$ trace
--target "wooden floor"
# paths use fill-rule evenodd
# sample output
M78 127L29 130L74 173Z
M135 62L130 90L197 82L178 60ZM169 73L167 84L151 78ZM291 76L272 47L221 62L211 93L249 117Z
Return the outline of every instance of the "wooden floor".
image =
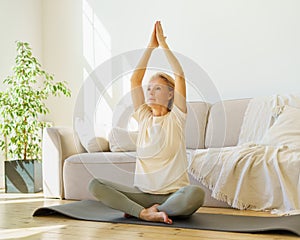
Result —
M37 207L61 204L70 202L70 201L50 199L44 199L42 194L6 194L2 191L0 194L0 239L28 239L32 240L37 239L48 239L63 240L74 239L78 240L99 239L129 240L158 239L166 240L171 239L177 240L222 239L232 240L237 239L278 239L300 239L294 235L285 233L244 234L225 232L197 230L157 227L134 225L105 223L84 221L75 220L68 218L55 216L47 217L32 217L33 212ZM205 208L200 208L199 212L231 214L245 215L268 216L272 217L267 213L248 211L241 211L229 209Z

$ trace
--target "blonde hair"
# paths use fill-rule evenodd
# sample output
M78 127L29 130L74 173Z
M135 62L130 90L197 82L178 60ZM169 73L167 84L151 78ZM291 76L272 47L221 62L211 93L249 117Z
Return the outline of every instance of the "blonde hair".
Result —
M169 75L163 72L158 72L152 76L151 79L157 78L161 78L162 79L166 82L168 86L174 89L175 85L175 80Z
M173 96L172 99L169 100L168 105L168 110L171 110L173 105L174 99L174 95L175 81L171 76L163 72L158 72L152 76L151 79L160 78L165 81L169 89L169 91L173 92Z

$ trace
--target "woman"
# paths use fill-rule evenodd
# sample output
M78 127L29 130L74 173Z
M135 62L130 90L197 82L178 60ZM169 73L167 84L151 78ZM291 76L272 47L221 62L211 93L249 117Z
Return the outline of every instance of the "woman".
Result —
M89 185L89 189L95 197L109 207L125 212L125 217L133 216L146 221L161 222L172 224L172 219L169 217L187 217L191 215L203 204L204 196L203 190L197 186L189 185L189 180L187 171L188 163L187 165L184 131L185 133L185 122L187 110L186 101L186 87L184 75L181 65L169 48L163 33L161 23L157 21L154 27L149 44L131 78L131 89L133 102L135 111L134 116L139 124L139 134L137 142L137 157L134 184L133 188L114 183L101 179L93 179ZM154 49L160 46L163 50L174 73L175 79L165 73L157 73L150 79L147 90L147 102L145 103L144 93L142 87L142 83L149 59Z

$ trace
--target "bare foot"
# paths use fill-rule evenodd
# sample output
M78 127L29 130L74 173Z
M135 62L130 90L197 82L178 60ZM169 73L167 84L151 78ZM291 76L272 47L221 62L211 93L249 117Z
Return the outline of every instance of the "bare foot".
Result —
M169 224L172 224L172 221L165 212L159 212L157 208L158 204L156 204L149 208L147 208L142 210L139 217L140 217L140 219L147 221L157 222L161 222Z

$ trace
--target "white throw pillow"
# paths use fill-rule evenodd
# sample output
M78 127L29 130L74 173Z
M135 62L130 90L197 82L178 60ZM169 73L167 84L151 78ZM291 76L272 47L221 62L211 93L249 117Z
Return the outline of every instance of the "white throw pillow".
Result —
M296 147L300 147L300 109L285 105L282 112L278 117L275 122L269 129L263 138L261 142L262 144L276 146L280 145L284 145Z
M108 137L110 149L111 152L123 152L136 151L136 144L138 133L137 131L128 131L125 129L119 128L117 127L112 129Z
M75 122L75 131L76 131L79 138L81 144L86 150L86 151L90 153L95 152L102 152L109 151L109 144L107 140L101 137L98 137L94 136L94 135L90 125L90 127L81 119L76 117Z
M105 152L109 151L109 143L105 138L99 137L94 137L90 139L89 140L85 148L89 153L96 152Z

